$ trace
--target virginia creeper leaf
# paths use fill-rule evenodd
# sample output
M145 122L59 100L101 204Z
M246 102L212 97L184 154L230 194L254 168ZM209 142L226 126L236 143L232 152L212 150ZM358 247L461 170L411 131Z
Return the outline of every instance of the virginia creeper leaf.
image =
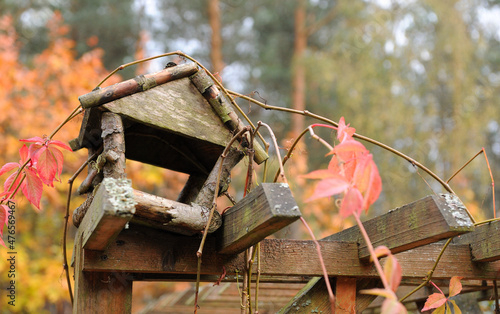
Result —
M26 176L26 180L22 184L21 188L23 193L31 204L35 206L38 209L40 209L40 202L43 191L43 182L38 176L34 169L27 168L25 171Z
M72 149L66 144L60 141L56 140L51 140L46 144L50 145L54 145L60 147L69 151L72 151Z
M397 296L395 295L393 291L380 288L374 288L372 289L360 290L359 292L363 294L367 294L381 296L385 298L390 299L397 300Z
M347 139L351 137L355 132L355 128L349 127L349 124L347 124L346 126L344 117L341 117L338 124L337 138L338 138L340 142L342 142Z
M349 216L354 213L360 213L363 209L362 204L363 206L363 199L361 193L358 189L354 187L350 187L346 192L342 201L340 211L341 216L345 218Z
M7 172L11 171L12 170L17 167L20 167L19 163L9 162L10 163L6 163L0 170L0 176Z
M455 300L450 300L449 302L452 304L454 312L454 314L460 314L462 313L460 309L456 303Z
M453 276L450 281L449 288L449 297L452 297L460 293L462 289L462 285L460 281L463 277L455 276Z
M375 254L377 258L380 258L392 254L390 250L385 246L381 245L383 246L379 246L374 249ZM372 262L373 260L371 256L370 257L370 261Z
M384 273L388 283L391 288L395 293L397 289L398 288L402 278L402 270L400 265L398 261L394 255L390 254L387 258L385 263L384 266Z
M426 301L424 307L421 311L426 311L431 309L438 308L444 304L447 300L446 296L440 293L434 293L430 295Z
M386 298L383 302L381 309L381 314L402 314L407 313L405 306L396 300L392 299Z
M53 182L58 170L58 166L57 161L52 152L45 146L39 150L37 154L37 172L42 182L49 186L53 186Z
M6 194L13 192L19 184L23 176L22 174L18 176L15 183L13 185L12 183L17 175L17 172L14 172L7 178L4 184L4 191L7 192ZM13 194L9 196L12 198L14 198L15 194Z
M301 177L311 179L320 179L333 178L340 177L339 175L334 172L330 170L320 169L322 170L316 170L309 173L301 176Z
M316 186L313 195L306 200L306 203L316 199L324 197L329 197L343 192L349 187L349 183L343 179L339 177L335 178L327 178L320 181Z
M38 137L34 137L27 139L22 139L20 140L21 142L34 143L38 142L43 144L46 141L42 138L37 136Z

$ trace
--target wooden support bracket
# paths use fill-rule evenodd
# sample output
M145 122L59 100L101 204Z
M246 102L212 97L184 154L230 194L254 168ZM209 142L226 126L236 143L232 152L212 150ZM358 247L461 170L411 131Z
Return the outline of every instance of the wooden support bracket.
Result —
M394 254L468 232L474 231L474 226L467 213L464 206L456 196L449 194L443 194L429 196L391 211L385 214L367 221L363 223L374 247L381 245L387 246ZM355 226L330 236L322 240L336 240L357 242L359 246L359 258L365 260L369 258L369 252L365 242L361 235L358 227Z
M471 249L472 261L479 262L486 262L500 260L500 221L495 221L483 225L477 226L474 232L462 235L454 239L454 243L465 244L469 244Z
M301 214L295 201L287 184L281 183L263 183L256 188L243 199L227 211L223 216L223 224L219 238L218 252L222 254L234 254L239 253L300 218Z
M77 237L82 237L82 247L86 249L95 250L104 250L113 239L116 238L125 226L132 218L135 211L135 203L130 181L126 179L121 179L105 178L95 193L94 198L87 213L83 219L78 231Z

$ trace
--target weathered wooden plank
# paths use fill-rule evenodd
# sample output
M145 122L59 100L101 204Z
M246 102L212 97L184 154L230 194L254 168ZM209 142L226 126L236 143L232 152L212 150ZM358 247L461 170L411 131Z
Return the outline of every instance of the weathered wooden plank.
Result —
M236 133L240 131L244 128L244 124L233 109L228 99L222 93L212 79L203 71L200 71L190 77L191 80L198 90L210 104L221 120L232 132ZM260 144L254 139L253 146L255 152L254 157L255 162L259 164L270 158ZM243 146L248 146L249 137L244 137L241 141ZM245 139L247 144L244 143Z
M137 223L158 229L174 232L185 235L189 235L200 234L208 223L208 219L210 208L195 204L189 205L177 202L154 195L149 194L138 190L133 190L134 198L136 203L135 208L135 213L131 220L132 223ZM211 233L217 230L222 225L222 220L219 213L216 212L209 227L208 232Z
M462 235L454 239L454 243L465 244L469 244L470 246L472 256L472 260L478 262L482 262L495 261L500 259L500 221L495 221L483 225L477 226L474 232Z
M126 179L121 179L105 178L95 193L94 198L78 230L78 235L82 237L82 247L91 250L104 250L107 246L120 232L130 220L135 212L135 204L130 181Z
M199 246L199 239L162 232L137 226L133 226L121 232L116 240L104 252L91 252L85 255L84 271L121 271L135 273L148 273L152 280L155 274L183 274L188 281L187 274L195 275L197 270L197 261L196 252ZM305 282L309 279L307 276L322 276L322 271L313 241L266 239L261 242L261 276L305 276ZM433 275L434 279L448 279L458 274L466 279L500 279L500 262L481 263L471 262L469 246L452 244L445 251ZM378 277L373 265L361 262L358 257L357 244L353 242L333 241L320 241L323 256L329 276L341 276L374 278ZM220 275L225 267L228 280L235 280L235 276L243 271L245 262L243 253L231 256L216 253L215 238L209 235L203 253L201 275ZM443 243L434 243L395 255L402 266L403 278L424 278L432 267L443 246Z
M219 237L220 240L218 248L218 252L222 254L234 254L239 253L259 242L263 239L300 218L301 215L298 207L287 184L279 183L263 183L252 191L243 199L225 213L223 217L223 223Z
M192 84L189 78L182 78L156 87L151 89L146 92L133 94L127 97L115 100L103 105L104 108L112 112L117 113L134 121L177 134L208 142L225 147L231 138L231 134L213 110L210 105Z
M468 232L473 231L474 227L463 205L457 197L450 194L429 196L391 211L383 215L364 222L362 222L375 248L380 245L386 245L393 253L397 253ZM327 240L334 240L353 241L359 243L359 259L369 259L369 251L358 227L355 226L323 239Z
M174 80L192 75L198 71L197 65L193 63L189 63L166 68L158 72L139 76L104 88L95 90L90 93L80 96L79 101L84 109L96 107L114 100L131 95L132 94L145 91L157 86Z

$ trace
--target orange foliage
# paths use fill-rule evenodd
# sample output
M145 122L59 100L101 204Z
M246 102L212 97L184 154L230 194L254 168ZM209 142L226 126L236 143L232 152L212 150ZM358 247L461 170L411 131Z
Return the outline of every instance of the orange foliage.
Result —
M50 32L50 42L48 48L28 62L20 62L19 47L11 16L0 16L0 97L0 167L8 162L18 162L21 145L20 139L50 134L78 104L78 96L89 92L107 73L101 61L103 51L94 49L77 59L73 41L65 37L69 29L63 22L60 14L56 14L48 25ZM61 250L61 240L65 201L67 190L67 184L56 184L54 188L46 187L41 202L42 212L38 213L32 210L24 198L16 197L16 284L16 306L7 308L12 312L41 313L50 303L61 310L69 300L66 283L62 276L63 272ZM64 153L65 164L60 180L65 183L86 158L86 151L75 153ZM66 142L78 135L81 116L66 126L54 138ZM8 253L3 247L0 251L0 286L5 287L7 281L13 279L6 276ZM2 309L7 307L6 294L2 293L0 297L0 305ZM73 201L72 209L81 203L81 199ZM68 251L72 251L72 243L68 243ZM0 178L2 186L6 176Z

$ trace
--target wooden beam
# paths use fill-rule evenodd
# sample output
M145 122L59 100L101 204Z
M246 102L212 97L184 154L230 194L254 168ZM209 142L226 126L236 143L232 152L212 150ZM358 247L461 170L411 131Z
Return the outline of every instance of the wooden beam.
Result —
M196 204L188 205L136 190L133 190L134 197L136 203L135 207L136 211L131 220L132 223L136 223L159 229L186 235L200 234L208 222L210 208ZM222 220L219 213L215 211L215 215L210 225L208 232L211 233L217 230L222 225Z
M264 239L268 236L299 219L301 215L298 207L287 184L281 183L263 183L252 191L243 199L225 213L223 217L223 225L219 235L218 252L222 254L236 254L241 252Z
M482 262L495 261L500 259L500 221L495 221L483 225L477 226L474 232L462 235L453 239L454 243L465 244L469 244L470 246L472 256L472 260L478 262Z
M92 251L85 255L84 271L119 271L148 274L149 278L153 279L155 274L182 274L187 277L190 273L194 281L197 268L196 252L200 243L199 238L182 236L132 225L130 228L122 231L116 240L103 252ZM322 276L322 271L318 258L314 242L303 240L288 240L266 239L261 242L261 276L304 276L304 282L308 282L309 276ZM433 275L434 279L448 279L458 274L466 279L500 279L500 262L479 263L471 262L469 246L452 244L445 251ZM361 262L358 257L357 244L353 242L333 241L320 241L321 248L328 274L334 277L341 276L371 278L378 277L373 265ZM229 256L216 253L215 237L209 235L203 253L201 275L220 275L225 267L227 280L236 280L236 275L241 274L245 266L244 253ZM443 243L434 243L395 255L402 266L403 278L424 278L432 267L443 246Z
M131 219L135 211L135 204L130 181L126 179L121 179L105 178L95 193L94 198L78 230L78 238L81 234L83 248L94 250L104 250L113 239L117 237L120 232Z
M385 214L367 221L362 222L374 246L386 245L393 253L397 253L475 230L474 225L468 216L464 206L456 196L449 194L429 196L404 206L392 210ZM359 259L369 259L369 252L365 242L361 235L358 227L355 226L323 239L327 240L350 241L359 243Z
M198 71L197 65L193 63L189 63L166 68L158 72L139 76L104 88L95 90L90 93L80 96L79 100L83 108L85 109L99 106L117 99L128 96L135 93L141 92L165 83L174 80L192 75Z

